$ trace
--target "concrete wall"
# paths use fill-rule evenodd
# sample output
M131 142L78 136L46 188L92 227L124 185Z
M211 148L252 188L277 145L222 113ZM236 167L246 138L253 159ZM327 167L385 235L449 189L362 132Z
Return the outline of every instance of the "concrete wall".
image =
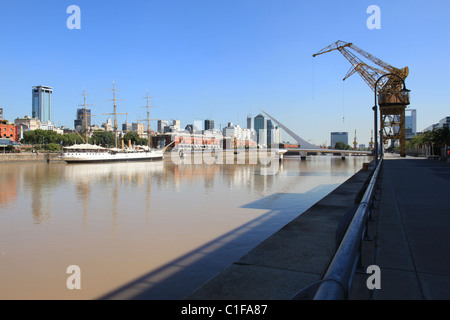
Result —
M0 153L0 163L9 162L49 162L47 163L64 162L59 158L60 154L58 153L37 153L39 154L33 153Z

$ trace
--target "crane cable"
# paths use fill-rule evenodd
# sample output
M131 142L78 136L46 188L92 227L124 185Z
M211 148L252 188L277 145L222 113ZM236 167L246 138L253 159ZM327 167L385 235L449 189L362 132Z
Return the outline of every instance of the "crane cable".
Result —
M312 58L312 99L314 102L315 94L315 73L314 62L314 58Z
M345 81L343 81L342 90L342 120L344 124L345 121Z

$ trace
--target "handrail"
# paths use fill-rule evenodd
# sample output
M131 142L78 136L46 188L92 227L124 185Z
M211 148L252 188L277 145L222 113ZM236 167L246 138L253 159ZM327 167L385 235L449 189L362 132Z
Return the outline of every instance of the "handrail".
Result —
M374 193L383 158L381 157L374 172L362 199L344 237L341 242L314 296L314 300L338 300L347 299L349 290L357 263L364 234L369 211L371 206Z

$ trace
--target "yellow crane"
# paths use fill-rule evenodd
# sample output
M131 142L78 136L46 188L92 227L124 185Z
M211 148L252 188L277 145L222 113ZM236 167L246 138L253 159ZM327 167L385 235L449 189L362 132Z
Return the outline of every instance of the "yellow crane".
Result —
M409 105L409 91L404 86L404 81L409 73L409 68L405 67L401 69L392 66L353 44L339 40L313 55L313 57L337 50L350 62L352 66L343 79L345 80L357 72L378 97L378 104L380 107L380 126L384 144L389 140L398 139L401 147L400 154L405 157L405 110L407 105ZM359 56L375 64L375 66L367 64Z

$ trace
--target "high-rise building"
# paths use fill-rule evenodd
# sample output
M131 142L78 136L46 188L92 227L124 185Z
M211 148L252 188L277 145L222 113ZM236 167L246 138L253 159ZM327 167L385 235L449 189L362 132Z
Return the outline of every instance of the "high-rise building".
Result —
M280 143L281 143L281 129L278 127L280 126L274 126L271 132L271 140L270 142L271 148L278 148Z
M181 128L181 124L180 120L173 120L173 128L176 132L176 130L180 130Z
M3 119L3 108L0 108L0 119Z
M345 144L346 145L348 145L348 132L331 132L331 148L335 148L335 146L337 142L341 142Z
M407 137L411 137L415 135L416 135L417 131L416 124L416 109L406 109L406 113L407 112L411 113L409 115L405 115L405 133Z
M263 116L260 114L254 118L254 128L256 132L257 138L257 142L260 147L267 147L267 119Z
M81 109L77 109L76 118L74 121L74 126L75 130L79 131L81 130L85 130L86 126L89 128L91 125L91 110L82 108Z
M274 127L271 120L269 118L267 121L267 141L268 147L271 146L272 142L272 131L274 128Z
M249 116L248 114L247 119L247 129L253 130L254 128L254 124L253 119L250 114Z
M168 121L162 120L158 120L157 125L157 132L162 134L163 133L165 132L165 127L168 126Z
M143 138L146 137L145 132L145 128L146 128L145 124L136 122L138 123L132 123L131 128L131 130L138 133L139 137Z
M52 105L51 100L52 92L52 88L47 86L36 86L32 88L32 118L37 118L42 122L51 121L51 109Z
M204 130L210 130L214 129L214 120L212 120L208 119L204 121Z
M132 124L131 124L126 121L124 121L126 122L122 124L122 131L127 132L132 131Z

